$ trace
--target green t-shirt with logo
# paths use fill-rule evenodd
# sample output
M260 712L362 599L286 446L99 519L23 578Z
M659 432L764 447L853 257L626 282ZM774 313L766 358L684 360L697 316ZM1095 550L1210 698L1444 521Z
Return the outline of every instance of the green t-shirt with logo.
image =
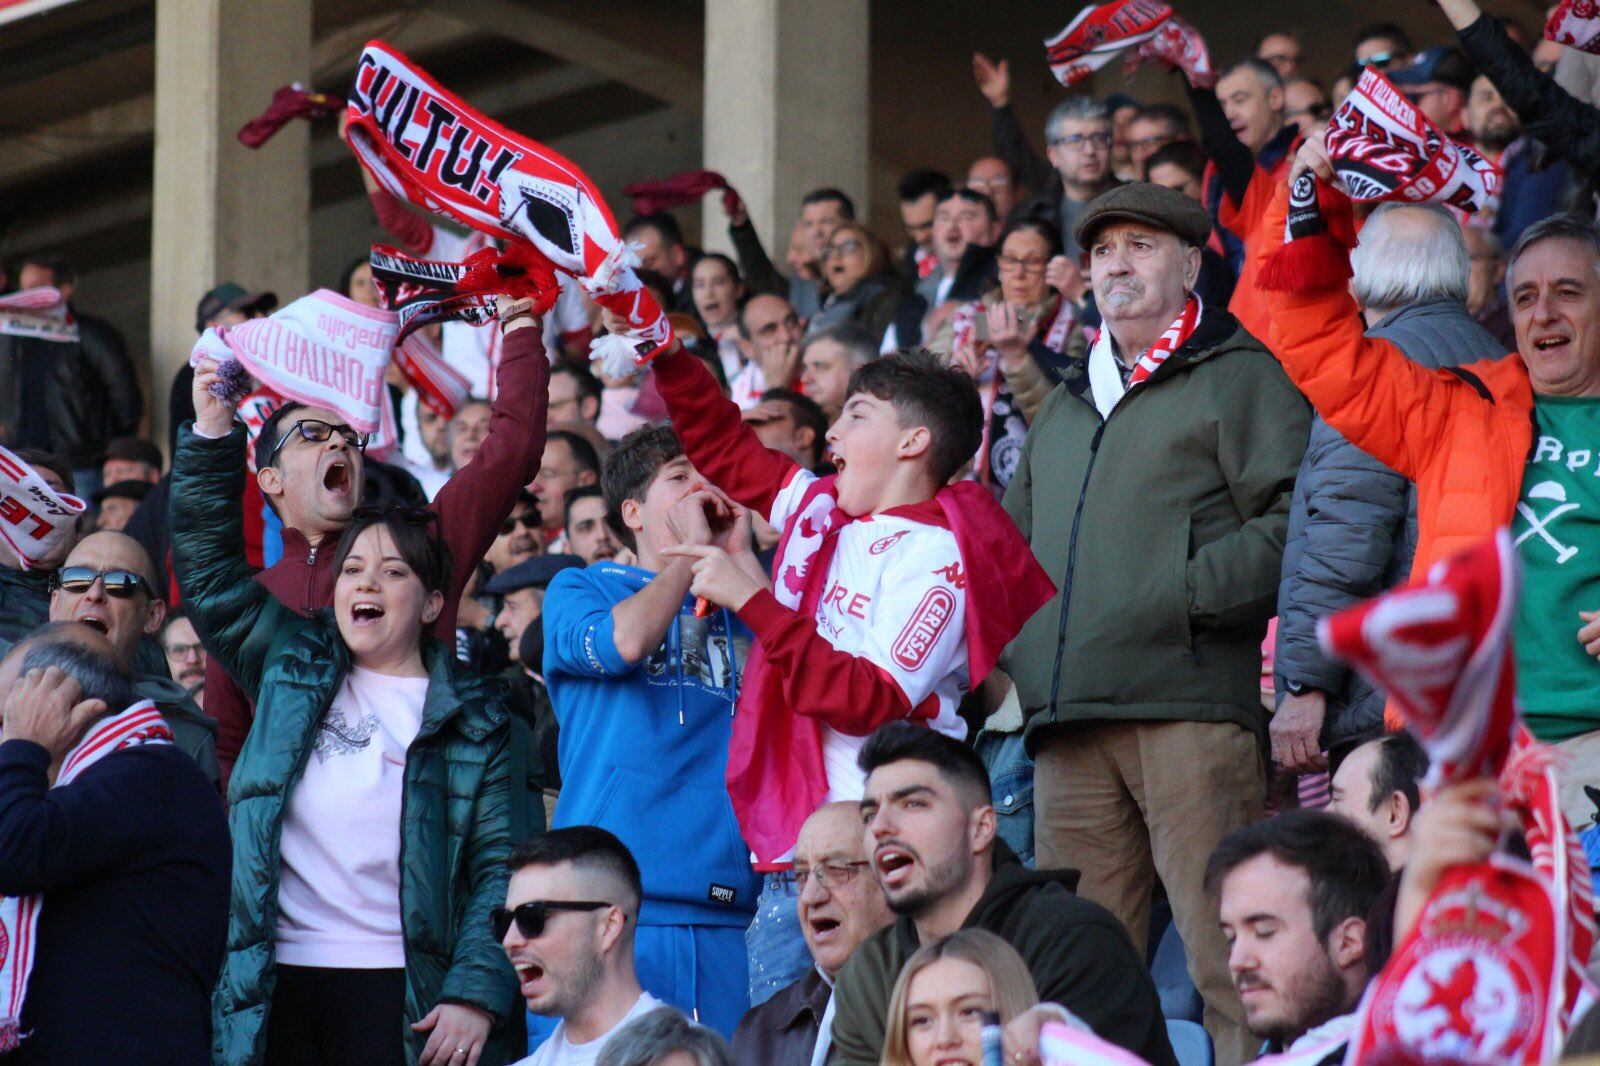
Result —
M1554 742L1600 729L1600 664L1576 639L1584 623L1577 612L1600 610L1600 399L1541 397L1535 397L1536 442L1527 464L1512 529L1523 572L1522 593L1515 620L1515 657L1519 692L1528 726L1541 740Z

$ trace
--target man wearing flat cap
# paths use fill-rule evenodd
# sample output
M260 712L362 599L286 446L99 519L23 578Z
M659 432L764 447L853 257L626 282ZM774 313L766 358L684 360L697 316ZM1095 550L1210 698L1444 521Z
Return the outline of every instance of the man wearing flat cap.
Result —
M1086 359L1068 369L1033 421L1004 503L1061 591L1009 646L1005 662L1027 716L1025 738L1034 762L1037 866L1081 870L1078 892L1120 917L1141 952L1145 947L1155 878L1167 887L1220 1063L1239 1063L1252 1051L1229 974L1216 903L1202 888L1207 857L1224 835L1262 817L1267 716L1258 694L1262 639L1273 610L1294 479L1308 437L1309 409L1266 348L1221 307L1206 306L1192 292L1211 222L1203 207L1179 192L1143 182L1112 189L1089 203L1075 225L1104 324Z

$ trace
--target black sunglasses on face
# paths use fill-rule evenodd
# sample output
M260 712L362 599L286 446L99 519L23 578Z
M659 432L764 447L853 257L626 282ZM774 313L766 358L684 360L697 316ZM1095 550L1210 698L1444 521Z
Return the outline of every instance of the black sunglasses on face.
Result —
M57 570L50 578L51 591L63 590L73 594L87 593L97 579L102 580L106 595L121 599L131 598L137 590L154 599L153 591L143 577L135 572L119 569L101 571L85 566L69 566Z
M509 517L502 522L499 528L500 536L510 535L519 523L527 531L534 531L540 527L539 517L536 511L530 511L522 514Z
M297 434L303 440L314 443L326 442L336 431L352 449L363 452L371 435L360 433L347 424L331 424L319 419L302 419L293 423L277 442L268 457L267 466L281 452L293 435Z
M588 901L529 901L511 909L500 907L493 908L490 913L491 926L497 941L503 941L514 921L523 938L535 939L542 935L550 911L593 911L612 906L610 902Z

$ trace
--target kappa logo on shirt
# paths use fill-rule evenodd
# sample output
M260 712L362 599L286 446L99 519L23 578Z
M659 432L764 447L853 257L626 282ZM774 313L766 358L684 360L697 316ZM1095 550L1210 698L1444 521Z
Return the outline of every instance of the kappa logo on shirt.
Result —
M942 577L957 589L964 589L966 585L966 577L961 568L960 561L956 560L944 567L936 568L929 573L933 575Z
M902 530L878 540L871 544L868 550L870 554L875 556L883 554L889 550L910 531Z
M907 670L915 670L922 666L955 613L956 601L953 593L940 585L929 589L893 644L890 654L896 663Z

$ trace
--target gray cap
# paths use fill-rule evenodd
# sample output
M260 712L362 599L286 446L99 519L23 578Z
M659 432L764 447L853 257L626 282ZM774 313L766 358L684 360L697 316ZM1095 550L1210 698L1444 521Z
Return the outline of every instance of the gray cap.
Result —
M486 592L501 595L524 588L544 588L562 570L586 565L581 557L569 554L550 554L535 556L506 570L490 579L484 586Z
M1088 204L1076 222L1073 235L1079 247L1089 248L1096 233L1103 225L1114 222L1141 222L1157 226L1172 233L1189 245L1203 248L1209 240L1212 229L1212 218L1202 205L1181 192L1148 182L1134 182L1115 187L1099 195Z

